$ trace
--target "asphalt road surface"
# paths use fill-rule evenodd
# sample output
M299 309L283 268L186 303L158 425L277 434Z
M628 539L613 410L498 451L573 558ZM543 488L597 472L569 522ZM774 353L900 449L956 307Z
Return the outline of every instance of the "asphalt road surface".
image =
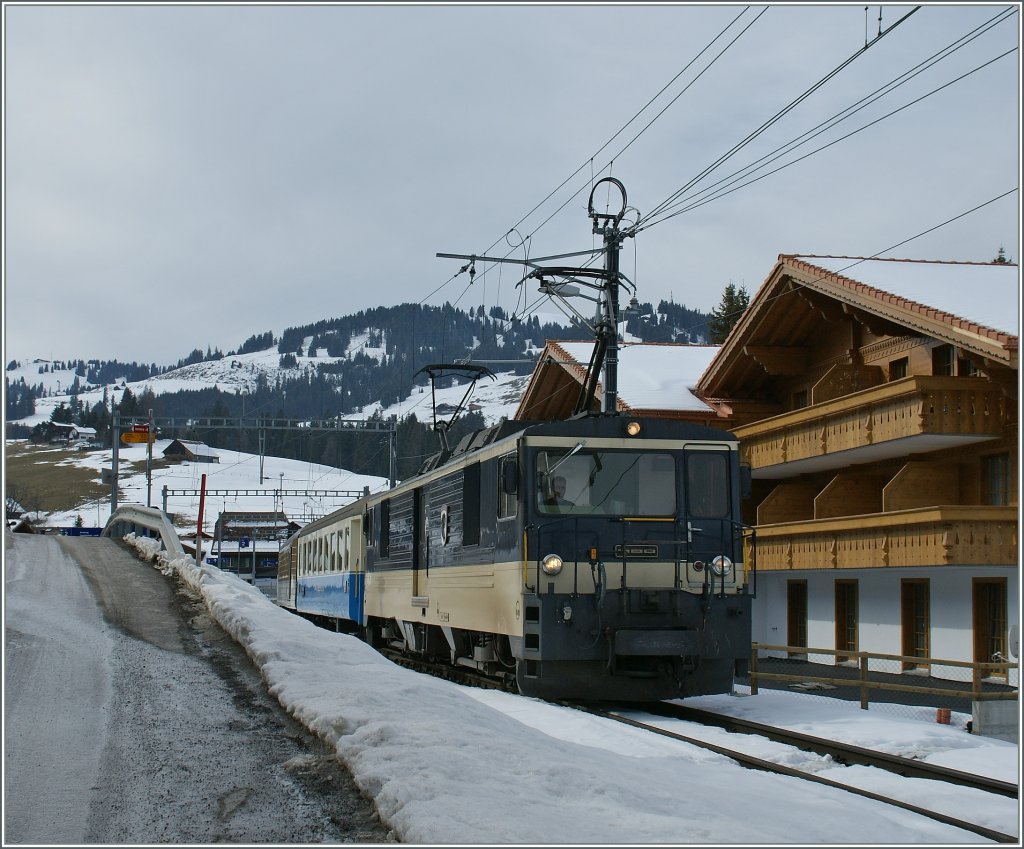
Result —
M203 604L186 589L108 538L13 535L5 531L5 844L158 843L381 843L393 840L342 764L267 693L261 678L239 646L207 616Z

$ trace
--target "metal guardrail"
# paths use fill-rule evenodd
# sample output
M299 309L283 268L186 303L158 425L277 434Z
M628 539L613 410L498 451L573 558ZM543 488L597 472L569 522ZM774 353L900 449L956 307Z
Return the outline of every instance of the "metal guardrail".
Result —
M750 694L758 694L758 680L806 682L827 684L837 687L857 687L860 691L860 707L866 711L869 707L869 694L872 689L969 699L973 701L1016 700L1019 696L1018 691L992 691L983 689L984 678L1000 672L1008 675L1009 670L1019 668L1017 663L1008 661L974 662L867 652L781 645L768 645L754 642L751 646L750 679ZM878 660L912 664L916 666L942 666L968 668L972 670L971 690L961 690L892 683L870 679L870 660ZM856 662L859 672L858 677L829 677L760 672L758 668L758 651L780 651L792 654L809 655L816 654L837 656Z
M170 558L175 559L186 556L179 537L166 514L160 509L128 504L120 506L110 517L103 530L102 536L119 538L131 533L154 538L159 537Z

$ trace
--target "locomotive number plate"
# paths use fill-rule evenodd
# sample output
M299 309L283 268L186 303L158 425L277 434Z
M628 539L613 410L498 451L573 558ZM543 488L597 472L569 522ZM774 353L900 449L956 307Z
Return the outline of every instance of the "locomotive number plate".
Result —
M620 544L615 546L615 556L620 558L623 557L657 559L659 552L658 546L655 544L628 544L624 546Z

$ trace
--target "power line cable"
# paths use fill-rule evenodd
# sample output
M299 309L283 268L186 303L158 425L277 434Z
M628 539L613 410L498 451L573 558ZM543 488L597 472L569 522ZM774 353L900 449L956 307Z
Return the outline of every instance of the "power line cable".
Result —
M769 119L705 168L682 187L671 194L638 221L638 226L655 217L668 205L672 203L682 194L763 133L857 59L862 56L882 39L898 27L922 7L917 6L846 59L785 106Z
M685 93L707 71L740 39L767 10L767 6L745 27L707 64L693 80L689 83L645 126L598 171L597 174L602 174L611 169L615 160L625 152L641 135L673 105L674 105L681 95ZM545 218L531 233L527 238L531 238L567 207L570 203L582 194L589 187L593 187L593 173L590 182L583 184L556 209ZM738 20L739 16L710 43L696 58L703 54L718 38ZM596 251L599 255L603 256L603 248ZM573 173L578 173L579 169ZM596 261L596 257L591 261Z
M682 198L662 210L665 212L712 193L719 187L727 188L784 156L841 123L937 64L1016 13L1015 9L1002 11L994 18L948 45L925 60L829 118L742 168L693 194Z
M637 233L718 199L724 197L800 162L837 144L889 118L961 81L1016 51L1014 47L952 80L852 131L781 166L731 188L654 220L636 230Z
M751 8L747 6L735 17L679 72L600 148L577 168L538 204L525 215L500 238L494 241L483 253L485 255L510 233L514 231L563 187L588 164L592 166L594 158L600 153L631 124L687 70L717 42ZM526 242L559 213L593 182L593 173L589 182L576 191L550 215L534 228L531 234L522 241ZM620 155L662 115L668 107L666 107L636 135L617 155ZM698 78L728 50L740 36L736 36L701 72ZM493 264L484 268L480 273L481 279L493 268ZM456 274L426 297L430 297L450 282ZM598 173L602 173L614 163L614 158ZM683 92L679 92L669 105L671 106ZM767 7L756 17L755 21L766 11ZM697 80L693 80L684 90L688 89ZM740 34L746 33L753 21ZM464 266L459 273L464 272L469 266ZM504 256L511 256L511 251Z

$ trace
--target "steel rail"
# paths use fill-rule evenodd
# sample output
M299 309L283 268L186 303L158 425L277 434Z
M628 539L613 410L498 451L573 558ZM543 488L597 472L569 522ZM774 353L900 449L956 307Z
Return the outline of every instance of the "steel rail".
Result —
M869 791L785 766L648 724L599 708L575 703L561 702L566 706L696 746L734 760L746 767L809 781L884 803L981 836L997 842L1019 844L1018 837L922 808ZM644 709L640 704L637 709Z
M644 704L642 709L654 714L717 726L729 731L756 735L824 756L830 756L839 763L864 765L884 769L905 777L938 780L1018 799L1018 788L1016 784L940 766L813 736L744 719L718 714L704 710L671 703Z

